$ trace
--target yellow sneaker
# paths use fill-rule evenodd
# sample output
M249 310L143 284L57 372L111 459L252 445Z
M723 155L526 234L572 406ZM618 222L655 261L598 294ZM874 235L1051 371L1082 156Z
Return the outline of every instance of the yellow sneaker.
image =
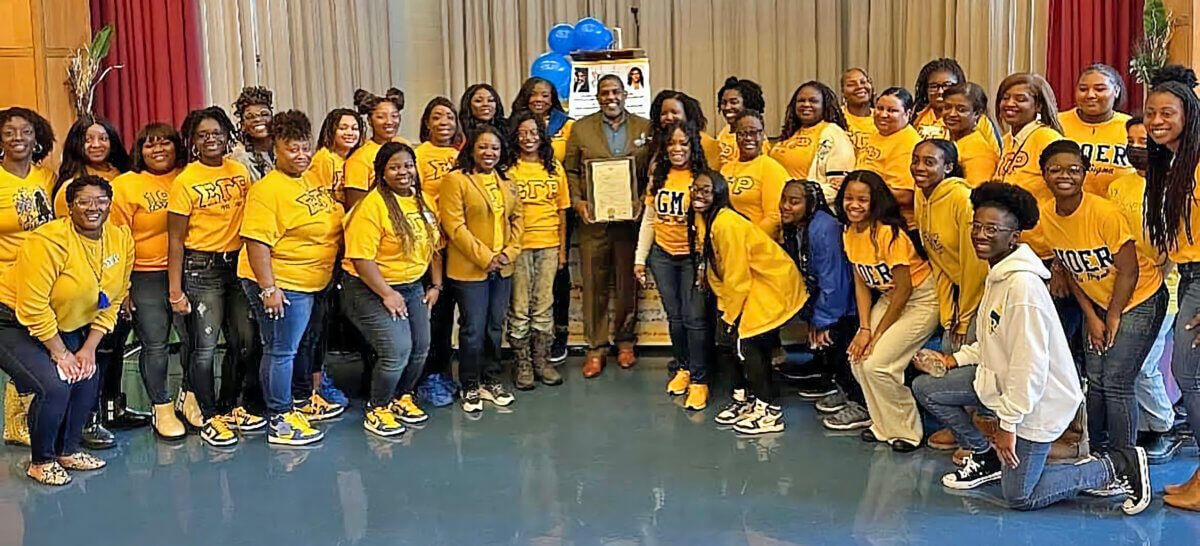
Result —
M267 425L267 421L262 417L251 414L242 406L236 407L227 414L219 416L230 428L245 432L250 431L258 430Z
M368 410L365 415L363 425L365 430L382 437L386 437L395 436L403 433L407 430L404 425L397 421L396 416L388 406L377 406Z
M323 439L323 432L312 427L305 416L296 410L283 414L273 415L270 420L270 427L268 435L268 442L272 444L278 444L296 446L301 446L311 444Z
M690 372L681 369L676 371L674 376L669 382L667 386L667 392L671 395L682 395L689 391L690 379Z
M691 384L688 388L688 394L684 408L694 410L702 410L707 406L708 392L708 386L703 384Z
M393 400L389 407L392 413L405 423L410 424L417 424L428 420L429 416L420 408L416 404L411 394L404 394L398 399Z
M345 411L345 407L328 401L318 393L314 392L308 399L294 402L294 409L303 414L311 422L316 422L333 419L339 416Z
M219 416L208 419L201 431L200 435L203 440L210 445L218 447L230 446L238 443L238 438L230 428L224 418Z

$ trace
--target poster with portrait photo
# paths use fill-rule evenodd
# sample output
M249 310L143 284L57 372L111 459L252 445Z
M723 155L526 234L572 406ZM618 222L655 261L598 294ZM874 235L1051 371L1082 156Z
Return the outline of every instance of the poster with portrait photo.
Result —
M573 61L572 80L568 114L573 119L577 119L600 110L596 97L597 83L601 77L610 74L620 77L628 94L626 105L627 110L643 117L648 117L653 97L651 92L649 62L646 58L594 61Z

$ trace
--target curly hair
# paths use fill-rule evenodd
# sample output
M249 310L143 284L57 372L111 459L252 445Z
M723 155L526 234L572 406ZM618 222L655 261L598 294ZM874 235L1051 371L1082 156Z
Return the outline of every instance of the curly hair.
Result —
M502 128L506 126L504 107L499 94L492 85L485 83L479 83L469 86L460 99L458 114L459 123L464 133L468 133L481 125L491 125L498 128ZM480 90L485 90L491 94L495 104L495 112L491 120L482 120L475 117L471 110L471 102L474 96Z
M1182 103L1184 121L1178 146L1175 152L1150 138L1147 143L1149 159L1146 175L1145 206L1145 222L1150 241L1163 252L1179 248L1179 234L1181 223L1189 244L1195 241L1191 226L1196 182L1194 174L1200 159L1200 102L1193 90L1197 84L1196 74L1191 69L1177 65L1167 65L1154 77L1147 98L1159 94L1171 94Z
M338 127L344 117L351 117L355 122L359 131L359 139L350 149L347 153L347 158L360 147L364 140L365 130L364 124L360 115L353 110L346 108L335 108L328 113L321 126L317 144L318 148L327 148L332 151Z
M497 137L500 143L500 156L494 168L498 176L503 179L507 179L505 173L510 166L511 151L509 149L508 142L504 134L496 127L488 124L481 124L468 134L464 145L456 160L455 169L467 174L475 174L477 170L473 152L477 141L483 134L491 134Z
M965 177L965 172L960 162L956 144L948 140L936 138L934 139L929 139L919 142L914 149L914 154L916 149L924 145L931 145L937 148L941 152L943 162L948 165L952 165L950 172L946 174L946 178L953 177L961 178Z
M520 110L529 108L529 101L537 85L546 85L549 89L551 104L551 110L566 113L562 105L555 85L551 82L543 78L534 76L527 79L522 85L511 105L511 111L515 113Z
M520 148L519 144L518 133L520 126L527 121L534 121L539 140L538 151L539 160L547 172L553 176L556 172L554 152L544 121L527 109L517 111L509 121L508 138L508 146L513 150L515 155Z
M129 156L115 127L108 121L100 117L92 115L84 115L77 119L70 128L64 141L62 159L54 191L55 195L65 183L71 179L85 174L89 162L87 158L85 148L87 131L94 125L98 125L103 128L109 140L110 148L105 161L119 172L123 173L128 171L130 166Z
M1031 91L1038 106L1038 113L1040 117L1040 122L1052 128L1061 134L1063 130L1058 119L1058 112L1056 99L1050 84L1040 75L1028 73L1017 73L1008 76L1000 83L995 99L994 110L999 114L1005 93L1011 88L1017 85L1026 85ZM1003 122L1003 117L999 121Z
M73 179L65 188L67 203L73 203L79 191L86 187L97 187L102 189L108 198L112 198L114 193L110 182L102 177L96 175L84 174Z
M146 143L153 140L168 140L174 147L174 159L173 164L176 169L183 168L187 162L187 157L181 135L170 125L165 123L151 123L142 128L138 133L132 147L131 154L132 171L140 173L148 170L143 153L143 149Z
M55 139L54 131L49 121L35 111L21 107L11 107L0 111L0 128L14 118L21 118L33 126L35 141L31 157L33 163L38 164L50 154L53 148Z
M265 106L269 109L273 110L273 92L268 88L261 86L250 86L243 88L233 105L235 115L241 120L247 108L251 106Z
M390 142L383 145L376 155L374 163L375 178L380 182L371 190L379 193L383 198L393 230L399 239L402 253L407 256L413 252L416 242L416 233L398 202L398 195L385 181L386 165L397 153L405 153L415 162L415 151L406 144L398 142ZM419 172L416 172L413 186L414 194L420 220L424 223L424 233L432 235L436 233L436 227L429 221L434 215L432 210L428 208L420 182ZM355 211L362 207L355 207Z
M914 89L915 100L914 113L920 113L930 104L928 83L933 74L940 72L947 72L954 76L955 84L960 84L966 81L965 73L957 61L952 58L938 58L925 63L918 76Z
M836 125L846 130L848 126L842 111L838 106L838 97L831 88L823 83L815 80L803 83L794 91L787 105L780 136L780 140L786 140L795 134L802 126L799 117L795 111L799 93L806 88L816 89L822 100L821 111L821 120Z
M742 97L744 108L755 110L761 112L765 112L765 102L762 89L760 85L752 80L742 79L731 76L725 80L722 86L717 93L717 100L718 108L726 91L738 91Z
M187 115L182 123L180 131L188 157L197 160L199 156L195 146L196 142L196 132L201 122L211 120L216 121L225 136L227 151L229 146L229 140L235 132L235 128L232 122L223 109L217 106L210 107L194 110Z
M362 89L358 89L354 92L353 99L354 105L360 115L369 116L381 103L390 102L400 111L404 110L405 100L404 92L394 87L389 89L381 96L372 94L372 93Z
M1040 213L1036 198L1028 191L1016 185L995 181L990 181L983 183L971 192L970 199L973 209L977 211L984 207L996 208L1012 214L1017 220L1018 230L1031 230L1038 224Z
M454 117L455 123L455 133L451 138L451 145L461 144L463 138L463 134L461 126L458 122L458 114L452 102L447 98L443 96L437 96L430 100L426 105L420 119L419 138L420 142L425 142L430 140L432 133L428 124L433 112L434 108L441 106L448 109Z
M1094 63L1084 68L1081 72L1077 81L1082 80L1083 77L1089 74L1098 73L1104 76L1108 81L1110 86L1116 88L1117 95L1114 101L1114 108L1119 108L1125 104L1127 99L1127 91L1125 83L1115 68L1103 63Z
M651 158L652 165L651 184L647 194L652 196L662 189L672 166L666 155L667 143L676 130L682 131L687 139L690 156L688 167L694 178L709 169L704 156L698 129L691 123L673 122L665 128L664 133L667 137L659 151L659 155Z
M285 111L273 116L269 129L271 136L278 141L306 141L311 140L311 122L304 112L295 109Z

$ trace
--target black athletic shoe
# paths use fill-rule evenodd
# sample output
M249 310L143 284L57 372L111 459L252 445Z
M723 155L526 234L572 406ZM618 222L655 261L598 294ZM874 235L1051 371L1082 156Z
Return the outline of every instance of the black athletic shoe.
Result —
M962 466L954 472L946 474L942 477L942 484L950 489L966 490L973 489L988 483L1000 480L1002 475L1002 463L994 450L990 449L983 453L971 453L967 455Z
M1149 465L1145 450L1139 447L1117 449L1111 452L1109 458L1112 463L1117 483L1125 488L1127 492L1127 496L1122 506L1122 510L1128 515L1135 515L1143 511L1150 504L1153 493L1149 476Z
M560 363L566 360L569 352L568 343L568 336L566 332L556 332L551 348L549 360L552 363Z

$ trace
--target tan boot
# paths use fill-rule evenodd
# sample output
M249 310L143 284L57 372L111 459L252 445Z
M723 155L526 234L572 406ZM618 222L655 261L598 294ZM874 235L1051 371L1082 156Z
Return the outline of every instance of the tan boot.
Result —
M182 411L184 417L189 425L196 429L200 429L204 427L206 421L199 407L194 393L189 391L185 391L183 396Z
M1163 497L1164 502L1168 505L1178 508L1194 511L1200 511L1200 467L1190 480L1178 489L1172 489L1176 492L1170 492Z
M30 446L30 435L27 421L29 408L33 399L34 393L22 395L18 392L13 382L9 381L6 386L4 407L5 423L3 438L6 444Z
M186 429L183 423L176 417L172 403L169 402L164 404L157 404L153 406L153 426L156 433L161 437L165 439L178 439L186 436Z
M1164 493L1168 495L1178 495L1190 490L1196 489L1200 489L1200 468L1197 468L1196 472L1186 482L1175 485L1168 485L1164 487Z

